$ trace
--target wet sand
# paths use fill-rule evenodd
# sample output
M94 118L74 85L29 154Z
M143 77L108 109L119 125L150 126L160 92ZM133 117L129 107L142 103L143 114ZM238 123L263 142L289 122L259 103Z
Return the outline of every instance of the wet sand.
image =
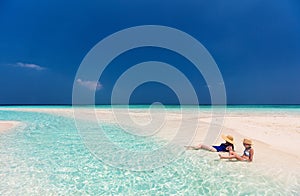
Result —
M19 124L19 122L15 121L0 121L0 133L5 132L13 128Z

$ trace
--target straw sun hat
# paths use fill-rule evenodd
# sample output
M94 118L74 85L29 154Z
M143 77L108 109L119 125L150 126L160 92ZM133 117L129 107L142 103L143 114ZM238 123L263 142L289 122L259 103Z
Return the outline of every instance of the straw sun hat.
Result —
M248 139L244 139L243 142L245 144L252 145L252 140Z
M222 135L221 137L226 141L232 144L234 144L234 140L233 136L229 135L225 136L227 135Z

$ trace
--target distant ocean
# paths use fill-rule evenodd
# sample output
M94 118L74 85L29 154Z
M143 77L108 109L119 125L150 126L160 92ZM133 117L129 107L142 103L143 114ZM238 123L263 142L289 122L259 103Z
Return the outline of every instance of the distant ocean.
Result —
M300 104L284 105L275 105L261 104L263 105L258 104L256 105L217 105L213 106L209 105L164 105L163 107L170 109L175 108L192 108L196 107L205 109L209 109L213 107L217 107L231 109L300 109ZM40 104L42 105L32 105L4 104L0 104L0 108L29 108L72 108L71 104L54 105L50 105L44 104L46 105ZM150 108L148 107L152 105L145 105L147 104L142 105L138 105L132 104L134 105L115 105L112 107L127 108ZM82 105L82 107L86 107L105 108L110 108L113 106L109 105Z

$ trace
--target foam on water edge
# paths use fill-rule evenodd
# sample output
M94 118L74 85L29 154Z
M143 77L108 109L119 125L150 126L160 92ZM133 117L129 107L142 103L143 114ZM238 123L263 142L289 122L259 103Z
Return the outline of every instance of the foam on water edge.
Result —
M47 114L30 112L0 111L0 120L16 120L23 123L13 130L0 135L0 194L10 195L35 194L115 194L153 194L157 195L168 194L183 194L192 195L215 194L233 194L254 195L269 194L296 195L300 192L299 176L291 174L286 175L284 172L276 170L271 167L267 168L254 166L253 164L228 162L219 160L216 154L203 151L189 151L174 162L166 166L149 171L139 172L129 171L107 166L90 154L83 144L80 136L77 131L73 120L64 117ZM113 125L105 124L105 132L115 138L119 144L133 149L138 148L145 148L141 150L150 150L157 147L162 142L150 139L142 140L117 131Z

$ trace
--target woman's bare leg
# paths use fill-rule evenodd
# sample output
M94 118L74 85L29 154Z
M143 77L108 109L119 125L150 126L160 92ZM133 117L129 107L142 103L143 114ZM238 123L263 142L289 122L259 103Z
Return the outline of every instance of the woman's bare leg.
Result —
M201 149L207 150L213 152L217 152L217 150L211 146L203 145L201 145Z
M206 145L201 144L197 146L184 146L189 150L197 150L202 149L214 152L217 152L217 150L211 146L208 146Z
M228 156L226 156L219 154L220 159L233 159L234 158L240 161L245 161L245 159L237 154L236 152L230 152L230 155Z
M201 146L203 145L200 145L196 146L186 146L184 147L188 150L197 150L201 149Z

